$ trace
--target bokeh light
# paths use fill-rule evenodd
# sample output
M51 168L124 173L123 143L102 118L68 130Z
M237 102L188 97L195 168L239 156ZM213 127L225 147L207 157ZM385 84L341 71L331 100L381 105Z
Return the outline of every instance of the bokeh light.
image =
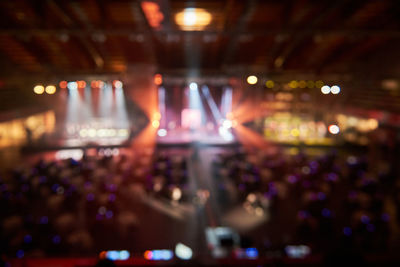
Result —
M324 94L329 94L331 90L331 88L329 86L325 85L321 87L321 92Z
M46 86L45 90L47 94L54 94L56 91L56 87L53 85L50 85Z
M338 126L334 124L333 124L328 127L328 131L332 134L336 134L335 135L339 133L340 131L340 130L339 126Z
M36 85L33 90L35 94L43 94L45 90L44 86L42 85Z
M250 75L252 76L248 76L247 79L247 83L251 85L253 85L257 83L258 79L255 75Z

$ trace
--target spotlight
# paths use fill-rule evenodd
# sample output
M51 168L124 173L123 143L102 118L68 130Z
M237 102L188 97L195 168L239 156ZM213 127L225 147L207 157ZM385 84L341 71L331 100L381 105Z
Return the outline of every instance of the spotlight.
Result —
M167 135L167 130L165 129L159 129L157 132L158 136L163 137Z
M186 260L190 260L192 258L193 254L192 249L189 247L181 243L178 243L175 248L175 254L179 259Z
M258 79L256 76L252 75L250 76L248 76L247 79L247 83L253 85L257 83Z
M204 9L200 8L185 8L184 10L180 12L175 15L175 19L176 23L180 26L181 29L186 30L200 30L204 29L207 25L209 25L212 19L212 17L210 13Z
M78 88L82 89L86 87L86 82L82 80L80 81L78 81L77 84Z
M44 87L45 86L40 85L36 85L33 90L35 92L33 93L39 94L43 94L45 90Z
M180 188L176 187L174 187L172 191L172 192L171 196L174 201L178 201L182 196L182 192Z
M77 90L78 86L77 82L68 82L67 84L67 88L70 90Z
M324 94L329 94L331 90L331 88L329 86L325 85L321 87L321 92Z
M339 94L341 90L339 86L334 85L334 86L331 87L330 90L332 94Z
M50 85L46 86L45 90L47 94L54 94L56 91L56 87L53 85Z
M197 84L193 82L192 83L191 82L189 86L190 90L197 90L198 88Z
M340 131L340 129L337 125L333 124L334 125L330 125L328 128L328 129L330 133L335 135L339 133Z
M228 120L224 120L222 124L223 127L228 129L231 128L232 128L233 124L232 126L232 121Z
M62 81L59 83L59 87L62 89L66 89L67 87L67 81Z
M162 75L160 74L156 74L154 77L154 83L157 85L161 85L162 83Z
M154 128L158 128L160 126L160 122L157 120L153 120L152 123L152 125Z
M117 89L121 89L123 87L123 83L122 82L118 80L114 80L113 83L115 88Z

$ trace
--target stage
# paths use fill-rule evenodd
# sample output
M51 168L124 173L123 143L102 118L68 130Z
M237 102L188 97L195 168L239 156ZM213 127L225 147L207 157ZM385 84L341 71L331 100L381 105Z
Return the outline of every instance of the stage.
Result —
M188 130L188 129L179 128L167 131L165 130L160 132L160 129L158 132L157 141L157 145L162 146L186 146L193 145L216 146L227 146L237 144L234 132L230 129L223 129L218 132L205 129Z

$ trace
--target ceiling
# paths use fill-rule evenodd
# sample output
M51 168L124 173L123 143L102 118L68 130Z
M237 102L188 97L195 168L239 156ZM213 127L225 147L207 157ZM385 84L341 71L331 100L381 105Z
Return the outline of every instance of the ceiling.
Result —
M15 0L0 2L0 78L4 84L11 79L22 79L32 77L62 78L68 75L123 74L138 66L145 65L154 66L156 72L164 74L185 75L189 73L245 76L251 73L284 79L316 77L333 77L338 80L342 79L353 84L354 92L367 88L381 90L382 79L397 79L400 74L400 0L295 0L291 1L275 0L224 0L214 1L150 0L146 1L132 0L72 0L68 1L48 0L39 1ZM202 8L212 15L211 23L202 30L183 31L175 22L175 15L188 7ZM388 94L389 99L394 93Z

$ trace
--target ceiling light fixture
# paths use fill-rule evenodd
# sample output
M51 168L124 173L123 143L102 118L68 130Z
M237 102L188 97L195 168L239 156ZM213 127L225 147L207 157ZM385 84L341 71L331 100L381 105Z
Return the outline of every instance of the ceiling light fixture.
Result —
M184 10L180 12L175 15L175 22L180 26L182 30L191 31L198 31L203 30L206 26L210 24L212 17L210 13L204 9L200 8L185 8Z

